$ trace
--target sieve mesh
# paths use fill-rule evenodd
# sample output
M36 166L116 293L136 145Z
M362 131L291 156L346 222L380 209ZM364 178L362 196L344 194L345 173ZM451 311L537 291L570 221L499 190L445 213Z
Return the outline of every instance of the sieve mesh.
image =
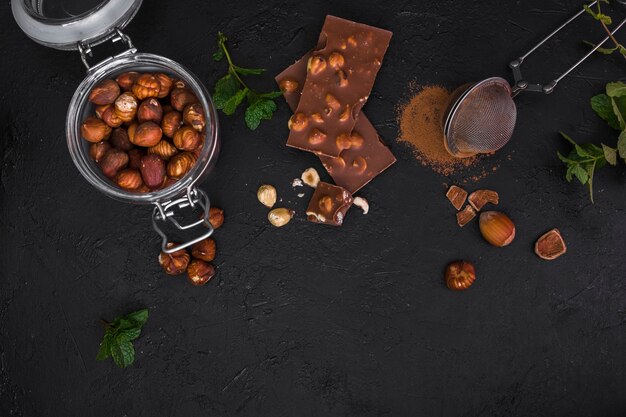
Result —
M498 77L493 77L480 82L474 85L462 94L455 102L451 102L444 128L445 141L446 147L451 154L458 157L465 157L474 155L478 153L487 153L496 151L502 147L510 140L515 126L517 113L515 104L511 96L511 88L507 81Z

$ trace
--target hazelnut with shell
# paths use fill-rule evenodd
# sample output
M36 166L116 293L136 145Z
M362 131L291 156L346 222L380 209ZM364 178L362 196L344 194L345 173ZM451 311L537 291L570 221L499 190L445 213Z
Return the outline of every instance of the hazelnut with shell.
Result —
M160 90L160 83L154 75L148 73L144 73L138 77L135 83L132 88L132 92L139 100L143 100L147 98L154 97L158 97Z
M102 159L99 164L103 173L106 177L113 178L119 171L127 166L129 161L128 153L117 149L111 149L106 153Z
M109 79L105 79L96 85L91 91L89 95L89 101L97 105L104 105L113 103L120 94L120 88L118 84L113 80Z
M126 129L121 127L113 129L109 139L110 144L114 147L125 151L129 151L135 147L131 142L128 134Z
M203 107L200 103L194 103L186 106L183 112L183 119L185 123L193 128L198 131L202 131L206 124L206 120Z
M196 162L196 157L192 153L188 152L183 152L173 156L170 160L167 166L167 175L174 179L180 179L193 167Z
M86 140L93 143L96 143L108 138L111 132L111 127L101 120L96 117L91 116L86 118L83 122L81 126L81 136Z
M162 160L168 160L179 151L177 149L172 143L165 139L161 139L161 141L152 147L148 148L148 154L155 154L159 156Z
M170 111L163 116L161 123L161 127L164 135L168 137L172 138L176 132L182 125L183 122L181 113L177 111Z
M190 90L186 88L174 88L171 93L171 104L175 109L179 111L183 111L186 106L194 103L198 102L198 100L194 93Z
M126 190L133 190L137 189L143 185L142 177L140 173L135 169L131 168L127 168L122 170L117 173L116 177L116 181L118 185L122 188Z
M151 121L155 123L160 123L163 115L162 107L158 100L154 98L150 98L145 100L139 105L137 113L137 119L140 124L147 121Z
M123 91L130 91L138 78L141 75L137 72L126 72L119 75L115 80L119 86Z
M111 148L109 141L103 141L99 142L90 144L89 152L91 159L97 163L101 161L104 156Z
M163 73L158 73L153 76L159 81L160 89L159 93L157 97L160 98L164 98L169 95L174 83L173 79L167 75Z
M162 131L160 127L156 123L152 122L145 122L138 125L132 137L131 138L129 134L129 138L134 145L145 147L150 147L156 145L161 139L162 135Z
M109 126L113 128L116 128L122 125L123 121L119 117L115 111L114 105L108 104L105 110L101 112L100 116L103 121Z
M175 132L173 139L174 145L179 149L185 151L193 151L202 143L202 138L198 132L192 128L188 126L184 126L179 129Z

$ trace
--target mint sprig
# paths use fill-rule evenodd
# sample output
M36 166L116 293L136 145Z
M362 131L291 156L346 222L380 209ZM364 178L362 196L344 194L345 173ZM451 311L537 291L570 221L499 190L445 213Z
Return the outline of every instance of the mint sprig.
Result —
M244 117L246 125L249 129L254 130L259 126L262 120L267 120L271 119L277 107L274 99L283 94L279 91L274 91L266 93L259 93L252 89L243 81L242 76L253 75L260 75L267 70L260 68L246 68L235 65L226 46L227 38L222 32L218 32L218 49L213 55L214 61L221 61L226 58L228 65L228 73L217 81L214 89L213 100L216 108L222 110L227 115L231 115L235 113L240 104L247 99L247 106Z
M111 323L102 320L105 331L96 359L100 361L112 357L115 364L121 368L125 368L134 362L135 352L132 342L140 336L142 327L146 322L148 318L148 309L142 309L117 318Z
M602 25L603 28L615 46L611 48L597 48L597 52L608 55L618 52L626 59L626 48L615 38L608 26L610 26L613 22L611 17L602 12L601 3L609 4L609 0L599 0L596 4L597 10L594 10L590 7L586 5L583 6L584 10ZM585 43L594 47L596 45L587 41L582 41Z

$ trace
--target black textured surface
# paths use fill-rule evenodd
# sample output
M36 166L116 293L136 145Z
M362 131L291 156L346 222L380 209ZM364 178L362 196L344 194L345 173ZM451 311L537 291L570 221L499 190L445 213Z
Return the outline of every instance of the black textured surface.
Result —
M518 238L506 249L490 248L479 236L476 223L459 230L443 186L463 177L442 178L415 162L408 147L396 141L395 107L408 97L408 82L453 86L492 75L510 76L505 64L578 9L578 1L436 1L284 2L262 5L255 2L172 2L148 0L126 31L141 50L169 56L191 68L210 88L225 68L210 59L217 29L229 34L235 59L242 65L265 66L270 70L256 85L273 89L272 77L314 45L324 17L328 13L393 30L394 38L365 111L400 161L361 192L372 204L367 217L353 209L340 229L307 223L303 213L308 197L298 198L289 181L310 165L322 169L316 157L286 147L288 108L282 101L275 118L251 134L240 117L222 117L222 154L213 175L202 186L227 213L227 222L217 235L219 275L202 289L163 274L157 263L158 241L149 224L150 208L127 205L106 198L86 183L72 164L65 145L64 118L71 95L85 73L77 54L45 48L28 40L13 21L7 0L0 5L0 115L2 119L0 205L0 416L405 416L622 416L626 414L626 316L624 174L621 168L603 170L596 179L596 205L591 205L583 187L565 182L555 151L566 148L556 133L561 128L579 139L613 142L613 135L591 111L587 101L611 80L624 79L623 59L595 57L561 84L552 96L519 95L519 123L512 142L493 158L502 168L476 185L500 191L501 207L517 224ZM150 308L150 318L137 345L137 362L126 371L94 360L102 331L96 321L143 306ZM599 39L601 31L587 18L526 63L529 80L548 81L583 52L579 39ZM299 211L297 217L284 229L274 229L265 221L266 211L255 199L255 189L263 182L276 184L284 204ZM475 285L465 293L450 292L441 282L444 264L460 256L475 261L479 275ZM531 253L535 238L552 227L560 228L570 248L566 256L549 264Z

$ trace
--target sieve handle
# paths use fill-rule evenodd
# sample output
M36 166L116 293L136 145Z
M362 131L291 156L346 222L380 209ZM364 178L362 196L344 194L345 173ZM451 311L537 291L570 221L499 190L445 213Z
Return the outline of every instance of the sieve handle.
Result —
M607 36L583 57L557 78L547 84L532 84L527 82L524 78L521 72L521 66L525 59L561 30L568 25L582 14L586 12L584 8L577 13L543 39L525 54L510 63L509 66L513 71L515 83L512 94L513 97L523 91L541 92L547 94L552 93L557 84L565 77L569 74L612 37ZM611 32L611 36L615 34L626 22L626 18ZM593 7L599 0L595 0L586 7Z

